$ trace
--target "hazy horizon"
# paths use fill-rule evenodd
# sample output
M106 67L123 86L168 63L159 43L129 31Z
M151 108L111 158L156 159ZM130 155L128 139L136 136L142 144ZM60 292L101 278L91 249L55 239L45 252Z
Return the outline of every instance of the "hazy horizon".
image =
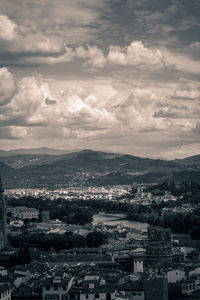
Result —
M42 146L44 147L40 147L26 148L27 147L21 148L14 148L5 150L0 148L0 151L9 151L30 150L30 151L33 150L33 151L39 149L37 150L44 149L51 150L66 151L66 154L75 152L88 151L93 151L109 153L125 155L138 156L136 157L155 159L167 160L182 159L189 157L187 156L177 157L169 158L152 156L148 156L136 155L131 153L119 152L110 151L105 149L93 149L89 148L71 149L59 148L53 147L55 148L50 147ZM196 155L200 155L200 152L199 154L195 154L194 156ZM192 154L191 156L193 156Z

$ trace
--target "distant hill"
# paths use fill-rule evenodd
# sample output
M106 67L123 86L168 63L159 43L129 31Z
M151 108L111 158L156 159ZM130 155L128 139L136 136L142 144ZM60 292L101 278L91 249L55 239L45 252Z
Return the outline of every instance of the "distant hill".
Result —
M158 159L141 158L136 156L88 150L83 150L75 152L63 154L52 154L18 154L0 157L0 171L5 178L4 182L6 187L13 188L19 187L24 188L40 188L38 187L59 188L73 186L96 186L117 185L132 184L133 182L144 183L152 183L161 182L165 180L174 180L178 182L191 180L200 182L200 161L198 161L197 156L180 160L169 161ZM42 148L42 152L50 148Z
M60 159L61 157L60 155L56 155L38 154L21 154L17 155L3 156L1 157L0 155L0 161L16 169L22 168L28 166L36 165L40 165L50 163Z
M23 149L17 149L5 151L6 150L0 150L0 157L5 156L23 155L29 154L44 155L60 155L72 152L72 150L63 150L51 148L45 147L41 147L41 148Z

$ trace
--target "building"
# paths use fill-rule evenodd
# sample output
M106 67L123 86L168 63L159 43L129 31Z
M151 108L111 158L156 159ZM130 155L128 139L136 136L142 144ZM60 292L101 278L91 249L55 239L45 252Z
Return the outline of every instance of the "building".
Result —
M46 223L48 223L50 219L50 216L49 211L42 211L41 210L40 217L41 222Z
M132 256L133 264L133 269L134 273L143 273L144 269L143 264L143 262L146 256L146 250L143 248L138 248L134 250L132 250L130 255Z
M112 285L107 285L104 279L97 275L90 275L84 277L82 288L80 292L80 300L113 300L115 299L116 289L117 288Z
M181 283L182 294L189 295L193 293L195 291L200 289L200 278L196 277L198 278L189 278L183 279L183 281Z
M1 250L7 246L7 213L6 200L4 194L4 190L2 185L1 176L0 178L0 250Z
M162 276L158 276L160 277L154 277L144 280L144 288L145 300L168 300L168 285L167 278Z
M150 226L148 229L148 239L149 239L147 247L147 252L146 252L148 260L153 261L168 261L172 260L172 251L171 234L171 230L169 229L158 227Z
M9 286L0 286L0 300L11 300L11 287Z
M74 279L73 277L69 279L70 278L53 277L55 278L48 278L43 282L42 287L42 300L68 300L69 296L69 291L71 288L73 284Z
M17 206L12 209L12 214L13 218L18 219L24 220L27 219L39 219L39 210L37 209L24 206Z
M172 269L168 269L166 272L167 277L168 281L168 283L173 283L180 282L183 278L184 280L185 275L185 271L180 269L176 269L170 268Z

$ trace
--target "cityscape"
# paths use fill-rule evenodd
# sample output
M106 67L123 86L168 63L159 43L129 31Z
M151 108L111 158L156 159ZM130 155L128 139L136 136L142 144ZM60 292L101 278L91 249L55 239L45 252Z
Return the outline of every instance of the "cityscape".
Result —
M199 256L200 220L200 208L199 203L200 185L196 183L172 183L136 184L124 186L80 188L70 188L58 190L40 189L16 189L4 190L1 180L0 197L1 201L0 246L0 286L2 299L95 299L142 299L200 299L200 260Z
M0 0L0 300L200 300L200 0Z

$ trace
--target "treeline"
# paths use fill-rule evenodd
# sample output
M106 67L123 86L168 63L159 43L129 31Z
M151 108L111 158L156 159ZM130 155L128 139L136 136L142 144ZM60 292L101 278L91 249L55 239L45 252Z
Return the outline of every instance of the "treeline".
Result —
M11 245L16 248L22 248L26 249L28 247L34 247L40 250L48 251L53 250L57 251L62 250L66 250L74 248L87 247L98 247L107 241L108 233L104 232L93 231L89 233L84 237L78 234L74 234L70 232L66 232L64 235L58 234L44 234L40 233L28 235L12 236L9 235L8 238Z
M87 223L91 223L93 219L92 217L94 213L94 212L91 207L86 207L82 206L70 201L64 200L66 199L59 198L52 201L48 198L44 199L40 197L25 196L18 199L12 198L13 199L8 199L8 205L12 207L19 206L23 206L32 207L40 210L40 211L44 210L48 210L50 213L50 218L54 220L59 219L64 222L68 224L78 224L82 225Z

